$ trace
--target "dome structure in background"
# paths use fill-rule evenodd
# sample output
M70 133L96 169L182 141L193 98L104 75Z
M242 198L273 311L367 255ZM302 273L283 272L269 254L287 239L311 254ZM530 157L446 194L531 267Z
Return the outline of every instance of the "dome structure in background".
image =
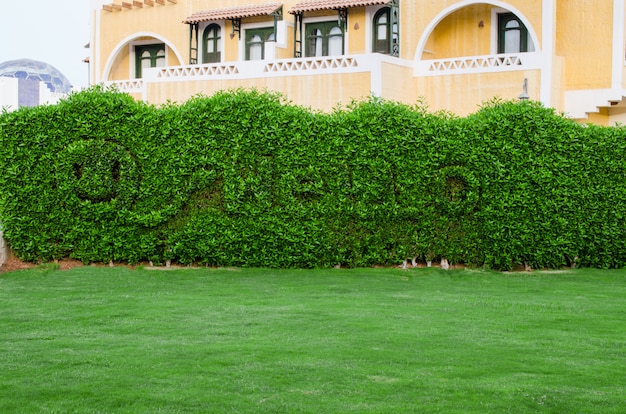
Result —
M19 59L0 63L0 76L22 79L40 81L44 82L51 92L67 94L71 91L72 86L70 82L58 69L47 63L29 59Z

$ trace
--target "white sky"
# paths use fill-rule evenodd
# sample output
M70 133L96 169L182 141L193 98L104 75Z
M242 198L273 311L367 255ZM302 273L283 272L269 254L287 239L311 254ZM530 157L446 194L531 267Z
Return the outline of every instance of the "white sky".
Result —
M0 0L0 63L10 60L26 58L45 62L55 67L69 79L73 86L84 87L88 85L88 64L81 61L89 55L89 50L83 47L90 42L89 33L90 28L89 13L92 0Z

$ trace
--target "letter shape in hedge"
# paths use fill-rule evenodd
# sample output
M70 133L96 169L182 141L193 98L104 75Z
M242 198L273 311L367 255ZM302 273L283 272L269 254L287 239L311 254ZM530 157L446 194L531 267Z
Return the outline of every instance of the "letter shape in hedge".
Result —
M122 205L128 206L134 202L139 185L137 162L127 149L112 141L100 140L81 140L71 144L59 158L61 163L57 170L60 174L59 183L65 182L79 199L96 203L110 202L115 199Z

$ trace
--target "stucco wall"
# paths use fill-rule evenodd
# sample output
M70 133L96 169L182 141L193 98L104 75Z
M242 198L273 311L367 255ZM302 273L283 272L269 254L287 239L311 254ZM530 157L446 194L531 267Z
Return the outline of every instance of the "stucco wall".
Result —
M350 73L348 74L332 74L321 77L312 75L306 76L255 78L239 80L195 80L182 82L150 83L146 84L147 100L156 104L165 103L168 99L175 102L183 102L195 95L202 94L209 96L220 90L225 90L241 88L255 88L261 90L275 91L284 94L296 105L301 105L327 111L332 109L341 104L345 105L349 103L350 99L345 97L354 97L355 99L366 98L370 96L371 73Z
M416 104L421 97L418 89L413 81L412 73L412 69L401 65L396 65L392 63L384 62L382 65L382 88L384 99L401 102L411 105Z
M430 110L434 111L454 109L454 113L461 116L476 112L483 103L497 97L507 100L518 98L522 91L524 78L528 79L528 92L530 99L537 100L540 93L540 70L530 70L528 71L520 71L483 74L475 74L418 78L414 79L414 87L418 95L423 97Z
M566 89L592 89L611 88L611 75L613 24L613 0L569 0L565 2L557 2L557 22L571 22L571 24L559 24L556 41L556 54L567 58L564 83Z

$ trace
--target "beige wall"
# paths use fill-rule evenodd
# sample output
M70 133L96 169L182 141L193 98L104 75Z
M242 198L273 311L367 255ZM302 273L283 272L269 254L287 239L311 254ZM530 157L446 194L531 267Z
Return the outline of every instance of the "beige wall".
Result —
M183 82L151 83L147 84L147 94L146 98L150 103L162 104L170 100L176 102L183 102L195 95L201 94L209 96L220 90L230 90L239 88L264 90L280 92L285 95L295 104L322 110L329 111L341 104L346 105L350 103L350 96L357 99L366 98L370 95L371 74L367 73L352 73L328 75L323 77L313 76L278 77L238 80L196 80Z
M349 17L347 32L349 43L347 49L348 53L353 54L362 54L367 52L368 39L365 37L367 23L366 18L365 8L357 8L350 12Z
M419 99L423 98L415 84L412 74L412 69L402 66L389 63L383 63L382 87L383 91L383 96L387 99L405 103L410 105L417 104Z
M582 123L590 123L604 126L608 126L610 121L609 112L608 108L602 108L596 113L590 113L587 120L583 120Z
M418 96L423 97L429 108L434 111L445 110L453 110L455 114L463 116L477 111L482 104L497 97L506 100L517 100L522 90L524 78L528 78L528 93L531 99L537 100L540 92L540 70L478 74L416 78L413 84Z
M566 57L564 85L566 89L591 89L610 88L612 83L611 76L613 25L613 0L569 0L557 2L557 20L564 23L558 26L556 45L556 55Z

